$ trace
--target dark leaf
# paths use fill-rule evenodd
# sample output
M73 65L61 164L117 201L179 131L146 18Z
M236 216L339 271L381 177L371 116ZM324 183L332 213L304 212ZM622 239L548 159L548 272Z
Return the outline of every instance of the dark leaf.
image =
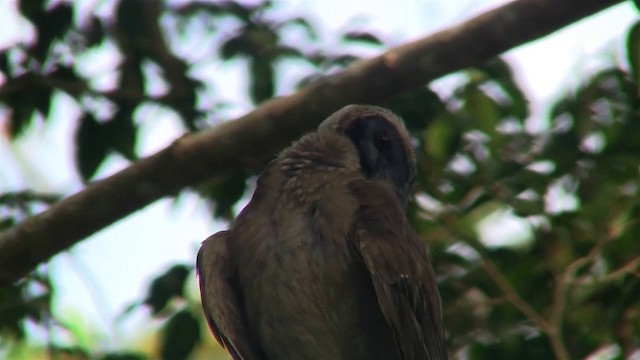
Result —
M166 306L171 299L175 297L182 297L183 293L184 284L191 269L185 265L175 265L160 276L153 280L148 290L147 296L144 302L152 308L152 313L155 315L159 314Z
M444 163L451 159L457 151L461 142L462 132L456 125L452 117L442 113L431 120L431 121L424 134L422 149L431 157Z
M640 21L637 21L631 28L628 33L626 41L627 58L634 81L638 86L636 95L640 97Z
M115 352L111 353L108 353L101 357L100 360L143 360L147 359L147 357L143 355L138 353L124 352Z
M18 2L20 13L28 19L33 22L37 22L43 15L47 1L45 0L35 0L27 1L23 0Z
M78 346L68 347L64 347L52 346L51 351L53 358L58 359L81 360L87 360L91 359L89 352L85 349Z
M220 53L222 60L228 60L239 55L245 55L250 53L250 47L245 35L241 34L231 38L224 42L221 48Z
M110 146L126 158L132 161L137 159L135 152L136 139L137 133L137 128L134 123L131 109L127 106L122 106L116 113L113 118L103 124L104 131Z
M0 72L1 72L6 75L10 75L9 72L9 62L8 53L5 49L5 51L0 51Z
M11 114L9 130L9 134L12 139L17 137L21 135L27 127L31 121L31 117L33 116L33 105L29 103L13 103L13 106L11 110Z
M296 26L302 28L310 39L315 40L318 38L317 32L313 27L308 20L302 17L293 17L295 18L288 19L279 24L278 28L281 29L287 27Z
M251 17L253 13L254 9L250 6L245 7L242 3L235 1L224 1L221 3L224 8L226 13L234 16L242 20L246 23L251 22Z
M250 94L252 99L255 104L258 104L273 97L275 89L274 78L274 71L272 62L268 59L259 57L251 59L250 64L251 79L250 80Z
M246 183L247 175L243 172L238 172L227 177L222 181L215 184L213 188L209 192L215 209L214 214L217 217L222 217L231 220L234 216L232 208L240 199L243 196L246 189Z
M329 58L328 61L330 64L334 64L343 67L347 66L354 62L361 59L360 58L360 57L355 55L349 54L343 54L333 57Z
M298 49L292 47L280 45L273 52L274 58L282 58L305 59L305 57L303 53Z
M73 67L59 65L49 76L50 77L59 80L62 85L58 88L64 91L76 99L87 87L85 80L80 77L76 72Z
M416 136L421 136L426 127L428 126L432 119L445 110L445 106L439 96L433 91L426 87L423 87L404 93L394 98L384 105L402 117L409 131Z
M473 360L508 359L531 360L548 359L552 359L556 358L548 341L545 337L539 334L527 334L526 329L523 329L521 334L516 333L499 336L500 341L485 343L478 342L473 344L469 350L468 355L468 359Z
M128 37L133 40L138 40L147 37L149 29L145 20L148 19L156 19L157 15L155 12L160 4L159 2L151 2L131 0L125 0L118 3L115 16L117 23L118 29L122 34L122 36Z
M377 36L367 32L363 32L355 31L353 32L349 32L343 35L343 40L348 41L360 42L366 44L379 46L384 44Z
M80 124L75 136L75 142L76 146L75 153L76 164L83 180L86 181L93 177L98 168L105 158L107 154L108 144L105 131L102 124L98 123L94 117L87 112L80 121Z
M481 131L489 137L489 146L493 155L497 154L504 144L505 140L503 135L497 131L498 126L503 117L499 104L478 87L472 84L468 84L465 88L462 99L464 103L462 112L468 119L470 127Z
M180 360L188 358L189 354L193 351L201 339L200 324L193 314L187 310L182 310L171 317L165 326L163 333L163 340L161 346L161 358L164 360Z
M92 16L89 21L88 25L84 30L85 38L86 42L86 46L90 47L95 46L101 43L105 37L106 33L102 21L98 17Z
M57 38L61 38L68 30L72 24L73 10L71 5L67 3L59 3L48 11L36 14L32 20L38 32L38 39L33 48L31 49L35 58L42 62L45 58L53 42Z
M509 64L500 58L495 58L480 69L503 90L510 100L510 104L508 104L509 114L514 116L523 122L529 115L528 102L524 93L517 83Z
M42 315L47 313L50 317L51 295L51 287L48 279L40 275L35 275L29 279L8 285L0 286L0 340L6 335L14 338L21 339L26 335L26 329L25 324L26 320L30 320L34 321L38 324L42 323ZM37 293L29 289L36 286L39 290Z
M33 89L33 99L35 108L43 115L45 119L47 119L52 99L53 92L51 88L45 87L37 89Z

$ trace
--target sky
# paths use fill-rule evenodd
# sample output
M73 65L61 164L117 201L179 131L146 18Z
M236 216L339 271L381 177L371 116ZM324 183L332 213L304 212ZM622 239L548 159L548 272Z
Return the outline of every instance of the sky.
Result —
M57 288L54 310L60 317L82 322L88 328L103 331L100 337L105 348L119 348L127 344L127 329L144 325L144 314L137 314L129 325L119 328L112 322L130 303L142 299L149 281L176 262L193 264L200 242L212 233L221 229L226 225L212 220L205 205L192 194L184 194L177 200L163 199L95 234L65 253L55 257L49 265ZM622 47L625 32L638 17L630 1L573 25L545 38L520 47L507 53L506 58L516 70L518 80L528 94L534 110L532 128L542 127L546 109L543 105L579 83L584 75L624 55ZM311 16L320 29L324 29L326 38L358 19L382 36L391 45L398 45L434 32L507 1L483 0L405 0L399 1L289 0L277 2L285 12ZM55 103L58 120L36 126L17 142L9 144L6 139L0 137L0 192L29 188L38 191L72 193L81 189L82 185L75 171L71 139L74 131L73 122L62 119L78 115L70 99L61 94ZM147 107L140 116L144 118L140 123L142 136L138 144L138 154L149 155L167 145L182 133L178 119ZM227 114L230 118L248 111L250 106L244 102L243 71L241 66L225 64L213 59L211 66L220 68L219 77L207 79L224 88L226 97L241 104L231 108ZM11 9L14 1L0 1L0 46L32 35ZM483 230L487 238L495 241L527 231L526 226L507 216L493 221L503 221L500 234ZM126 160L113 156L100 169L98 177L103 177L125 167ZM96 54L83 65L91 72L102 62L106 64L118 60ZM446 89L448 85L446 77L431 84L437 89ZM197 297L196 281L194 276L188 284ZM86 0L81 3L86 8L97 1ZM0 121L8 114L0 110Z

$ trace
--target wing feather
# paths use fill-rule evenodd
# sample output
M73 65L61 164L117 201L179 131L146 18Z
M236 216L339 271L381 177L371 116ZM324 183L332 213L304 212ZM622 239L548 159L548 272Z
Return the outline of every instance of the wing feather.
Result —
M247 329L246 320L237 289L234 285L234 277L233 262L228 251L228 238L226 230L211 236L203 242L197 257L197 271L205 316L212 333L221 346L227 349L234 360L256 360L265 358L259 346L252 342Z
M440 297L436 286L434 273L429 262L425 249L410 226L394 193L388 186L380 182L367 180L360 180L350 183L350 190L361 204L355 219L352 249L357 252L370 274L381 311L393 333L400 356L405 360L427 359L432 360L444 360L448 358L442 324Z

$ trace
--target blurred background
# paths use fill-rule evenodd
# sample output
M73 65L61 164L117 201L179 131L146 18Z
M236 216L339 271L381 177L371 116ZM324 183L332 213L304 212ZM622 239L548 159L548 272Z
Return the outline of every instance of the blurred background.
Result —
M419 167L415 198L409 205L408 216L430 250L442 294L449 345L455 359L640 359L640 96L640 26L637 7L628 0L537 41L523 45L487 63L445 77L382 103L403 116L415 141ZM163 148L184 133L204 130L247 113L267 99L287 95L323 76L335 73L354 62L452 25L505 3L497 0L351 1L325 0L256 1L82 1L8 0L0 2L0 230L7 229L63 198ZM193 266L200 241L222 228L245 206L257 173L246 170L204 182L155 203L106 228L42 266L26 280L0 289L0 359L226 359L203 321Z

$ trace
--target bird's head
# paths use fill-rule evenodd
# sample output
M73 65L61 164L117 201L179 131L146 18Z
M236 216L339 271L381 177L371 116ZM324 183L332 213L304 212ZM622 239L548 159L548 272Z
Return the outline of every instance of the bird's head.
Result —
M415 157L412 148L410 138L401 119L389 110L374 106L360 105L349 105L334 113L321 124L319 130L335 132L346 135L358 151L361 171L366 178L387 181L394 189L401 203L405 205L409 194L411 185L415 177L416 169Z

